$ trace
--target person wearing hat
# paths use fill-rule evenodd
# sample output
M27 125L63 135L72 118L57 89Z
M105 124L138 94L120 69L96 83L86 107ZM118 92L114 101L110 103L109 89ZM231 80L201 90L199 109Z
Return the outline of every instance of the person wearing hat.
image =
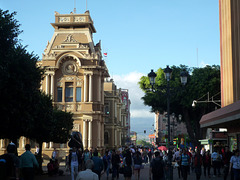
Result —
M7 153L0 156L0 161L3 162L5 168L1 168L0 171L0 179L14 179L18 180L19 178L19 158L15 155L16 151L16 145L14 143L10 143L7 147Z

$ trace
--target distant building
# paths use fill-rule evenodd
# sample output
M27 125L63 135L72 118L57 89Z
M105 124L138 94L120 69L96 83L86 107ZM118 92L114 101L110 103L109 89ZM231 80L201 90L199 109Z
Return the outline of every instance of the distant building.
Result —
M136 145L137 137L137 133L135 131L131 131L130 134L131 140L131 144Z
M128 126L127 123L129 120L129 109L130 107L127 90L126 91L124 94L122 91L121 89L117 89L117 87L114 82L113 79L109 80L106 79L104 83L104 96L105 100L104 104L105 108L104 125L104 146L110 149L114 148L118 148L124 145L125 145L127 137L128 130ZM126 96L122 97L123 94Z
M159 143L165 143L168 138L167 139L168 131L168 121L166 115L166 113L163 114L157 113L155 115L155 129L156 139L158 142ZM175 116L174 118L171 114L170 116L170 122L171 138L170 136L171 141L175 138L173 137L177 137L180 135L188 134L186 126L184 122L179 122Z

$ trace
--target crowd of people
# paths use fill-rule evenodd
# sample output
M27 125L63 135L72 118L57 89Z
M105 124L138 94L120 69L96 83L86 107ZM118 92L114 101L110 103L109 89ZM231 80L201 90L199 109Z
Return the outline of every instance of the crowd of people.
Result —
M91 179L96 180L100 180L102 175L106 173L107 178L115 179L119 179L119 174L123 174L126 180L130 180L134 175L134 179L140 180L141 174L141 169L144 169L144 164L150 163L149 174L149 179L158 180L169 179L170 173L166 173L169 169L173 167L177 169L177 174L179 179L187 180L189 173L195 173L196 179L199 180L202 175L206 178L221 176L224 180L228 179L235 180L240 180L240 158L238 149L232 152L229 151L229 147L221 148L215 148L211 154L209 150L188 148L180 149L175 148L165 151L163 151L153 147L142 147L132 146L130 147L125 147L109 150L107 148L102 156L97 149L93 149L81 151L74 147L70 148L70 152L66 159L66 170L70 171L72 180L86 180ZM30 145L28 143L25 147L25 151L19 158L16 154L16 148L15 144L11 143L7 146L7 153L1 156L0 157L0 179L14 179L18 180L20 178L27 180L34 179L34 168L39 166L35 156L32 154ZM58 157L58 153L56 149L54 149L51 159L47 166L48 168L48 174L51 176L56 174L59 175L63 174L63 171L59 169Z
M101 175L105 172L108 179L111 172L111 179L118 179L120 173L123 174L126 180L132 179L133 174L134 175L134 179L139 180L140 178L141 171L146 163L150 162L149 175L149 179L158 180L169 179L168 169L169 167L168 159L170 156L171 166L177 169L179 179L187 180L189 173L195 173L196 179L199 180L202 174L206 178L221 176L225 180L228 178L232 180L240 180L240 158L238 149L233 152L230 152L228 147L220 149L214 149L212 154L204 149L197 149L189 148L179 149L175 148L168 151L162 151L152 147L151 148L145 147L126 147L115 150L106 150L104 155L101 158L101 154L97 150L87 149L82 153L78 153L75 147L70 152L68 164L71 170L72 180L76 180L87 179L87 175L92 176L93 172L96 175L97 179L101 179ZM73 162L73 154L77 156ZM77 164L77 168L73 167Z

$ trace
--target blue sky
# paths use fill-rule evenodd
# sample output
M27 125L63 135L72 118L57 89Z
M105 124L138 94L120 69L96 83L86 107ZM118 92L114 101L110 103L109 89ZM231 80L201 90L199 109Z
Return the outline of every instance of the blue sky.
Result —
M110 73L119 88L128 88L130 93L132 118L131 125L132 130L139 132L139 135L143 135L143 130L147 129L147 134L151 133L152 125L154 121L154 115L149 112L149 107L145 107L140 99L143 95L137 84L140 77L149 73L151 69L157 70L160 67L164 68L167 65L178 65L183 64L192 67L217 64L220 64L219 6L217 0L151 0L147 1L139 0L87 0L87 7L93 20L97 33L93 36L95 44L101 39L103 50L108 53L108 57L105 59ZM22 44L28 45L27 50L38 54L41 60L43 51L47 45L47 41L51 40L54 30L50 23L54 23L54 12L56 11L62 14L67 14L74 10L74 0L43 0L39 1L25 0L1 0L0 7L4 10L17 11L16 19L22 24L21 28L24 32L21 34ZM76 0L76 9L79 14L84 13L86 9L86 0Z

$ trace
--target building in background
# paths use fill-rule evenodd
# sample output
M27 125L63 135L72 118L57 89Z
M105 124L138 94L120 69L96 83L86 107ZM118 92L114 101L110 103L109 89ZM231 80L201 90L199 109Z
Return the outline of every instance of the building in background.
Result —
M136 145L137 139L137 133L134 131L130 131L131 144Z
M129 98L129 93L128 89L121 89L121 93L122 101L125 106L122 106L126 109L122 110L125 112L125 116L122 117L127 119L124 120L125 124L125 128L124 133L125 131L125 137L124 135L126 145L130 145L131 141L130 134L130 108L131 102Z
M200 123L201 128L203 129L207 138L209 135L209 129L212 130L217 131L222 128L227 129L228 139L227 143L230 147L231 150L233 150L240 147L240 87L240 60L239 62L240 54L240 5L239 0L219 0L219 8L220 30L220 44L221 66L221 104L222 108L207 114L202 117Z
M155 129L156 139L156 143L160 145L166 145L167 138L168 132L168 124L167 120L166 113L163 114L157 113L155 115ZM187 131L187 129L185 123L183 122L178 121L174 114L173 113L170 117L170 122L171 136L170 138L172 142L174 138L188 134Z
M128 96L128 91L124 90L124 94L121 89L117 89L117 87L114 82L112 78L111 80L106 79L104 83L105 112L104 121L104 144L106 148L110 149L114 148L118 148L124 145L125 145L127 136L128 129L127 122L128 121L127 117L129 114L129 107L130 109L128 102L129 101ZM123 99L122 94L126 95L123 97L127 98L125 103L124 103Z

